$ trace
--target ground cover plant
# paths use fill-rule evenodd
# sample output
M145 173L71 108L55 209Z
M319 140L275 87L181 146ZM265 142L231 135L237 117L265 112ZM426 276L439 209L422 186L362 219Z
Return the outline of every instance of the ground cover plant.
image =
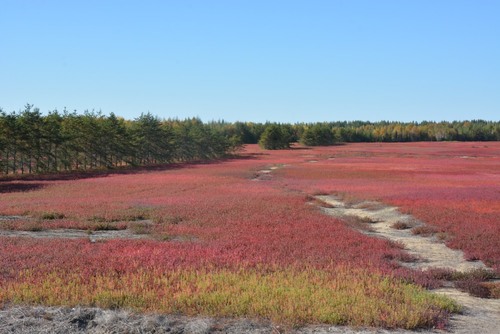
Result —
M312 193L334 193L356 199L368 199L375 200L399 207L401 211L411 214L418 219L425 222L430 226L414 230L416 234L429 234L436 233L440 239L444 239L449 247L463 250L469 260L479 259L500 273L500 225L498 221L500 206L498 199L500 160L500 146L499 142L479 143L427 143L357 144L350 144L346 147L316 149L304 159L303 166L279 170L288 187Z
M0 215L20 218L0 221L10 229L25 229L35 222L41 228L68 228L91 229L98 224L127 228L147 229L147 233L165 237L142 240L113 240L92 243L88 239L70 240L18 238L2 237L0 244L0 303L38 303L52 305L91 305L113 308L132 308L137 310L225 316L264 318L293 325L320 323L412 328L443 325L448 313L459 310L457 305L445 298L433 295L409 281L424 283L424 274L401 268L396 260L405 258L404 250L393 243L363 235L337 219L323 215L315 205L307 205L311 196L320 192L350 194L352 200L370 198L400 206L449 236L449 243L477 255L491 265L499 262L495 251L481 252L496 246L494 239L480 238L481 245L458 241L478 234L463 221L443 223L444 219L455 219L445 207L451 203L475 203L466 217L475 217L474 228L499 234L489 217L499 211L493 198L500 146L494 142L475 148L473 143L419 144L361 144L309 149L301 146L281 151L264 151L255 145L246 147L239 158L208 164L181 164L177 167L71 180L5 180L0 182L5 189L20 189L0 193ZM433 196L427 203L423 197L430 191L441 193L444 198L433 206ZM453 158L458 163L449 168L440 165ZM433 217L426 217L423 212L432 206ZM470 190L485 186L485 192Z

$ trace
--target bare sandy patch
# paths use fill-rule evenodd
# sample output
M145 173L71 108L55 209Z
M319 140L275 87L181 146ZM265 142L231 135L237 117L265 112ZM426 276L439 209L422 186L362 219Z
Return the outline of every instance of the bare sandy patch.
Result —
M42 238L55 238L76 239L87 238L92 242L110 239L141 239L149 237L143 234L135 234L128 230L119 230L91 231L72 229L54 229L52 230L30 231L6 230L0 230L0 236L11 237L19 237Z

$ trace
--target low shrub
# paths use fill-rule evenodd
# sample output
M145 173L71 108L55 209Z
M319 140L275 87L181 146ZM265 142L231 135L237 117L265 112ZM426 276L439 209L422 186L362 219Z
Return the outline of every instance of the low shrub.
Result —
M444 232L437 232L439 233L435 233L437 234L435 235L438 240L442 241L446 241L450 239L450 235L449 237L448 233Z
M491 294L490 290L482 281L478 279L470 278L471 279L460 280L455 282L455 287L460 290L469 293L470 295L482 298L490 298Z
M345 216L340 219L353 229L368 232L374 232L373 228L371 228L369 224L373 222L370 220L362 219L358 217L354 216Z
M40 215L40 219L47 220L52 220L61 219L65 218L65 215L61 213L55 212L45 212Z
M402 230L411 228L413 226L411 226L406 222L399 221L391 225L391 228L399 230Z
M450 280L474 280L485 281L487 280L496 278L496 277L495 273L490 270L479 268L477 269L471 270L466 272L462 272L454 271L452 275L452 279Z
M434 227L427 225L423 225L419 226L412 228L411 232L415 235L419 235L425 237L430 236L436 233L437 231Z
M44 227L39 223L35 221L30 221L24 226L23 230L33 232L38 232L44 230Z
M426 271L429 277L443 281L449 281L454 282L455 287L460 290L468 293L474 296L482 298L500 298L500 283L496 282L484 282L487 280L493 279L497 276L492 271L484 269L477 269L465 272L456 271L446 268L434 268Z
M499 299L500 299L500 282L486 282L482 285L489 289L490 293L490 298Z
M455 276L457 272L451 269L447 268L431 268L425 271L431 277L435 279L446 281L450 281L453 280L454 274Z
M135 234L151 234L153 229L153 225L152 222L148 221L133 221L135 222L130 222L128 225L128 229L132 231Z
M123 230L127 228L127 224L125 223L117 223L102 221L104 222L97 222L90 224L89 223L88 229L95 231L104 231L119 230Z

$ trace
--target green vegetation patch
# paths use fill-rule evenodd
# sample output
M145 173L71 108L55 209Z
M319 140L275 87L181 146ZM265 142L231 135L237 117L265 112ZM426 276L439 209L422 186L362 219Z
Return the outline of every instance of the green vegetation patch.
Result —
M0 302L27 303L50 305L84 305L108 308L131 308L135 310L226 317L266 318L278 323L294 326L315 323L338 325L370 326L413 329L433 326L445 320L448 313L460 311L459 306L446 297L434 295L418 287L390 278L360 270L342 268L333 274L315 269L300 271L290 269L280 270L217 270L213 271L189 269L163 272L157 270L132 272L123 274L113 273L87 276L82 273L54 272L41 276L34 271L24 271L18 278L4 285L0 291Z

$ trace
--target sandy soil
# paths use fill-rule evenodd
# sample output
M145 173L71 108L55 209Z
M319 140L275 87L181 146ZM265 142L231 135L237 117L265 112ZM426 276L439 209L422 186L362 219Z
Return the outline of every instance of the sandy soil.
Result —
M129 230L118 230L96 231L89 232L85 230L69 229L55 229L53 230L29 231L5 230L0 230L0 236L15 237L47 238L63 238L70 239L87 238L92 242L108 239L140 239L149 237L143 234L135 234Z
M174 315L138 314L122 310L106 310L94 308L28 307L13 307L0 310L0 333L20 333L24 334L47 333L94 333L98 334L123 333L177 333L182 334L229 333L241 334L245 333L254 334L266 333L273 334L283 333L304 334L321 334L336 333L359 334L377 333L384 334L408 334L416 332L401 330L393 331L381 329L356 329L339 326L328 326L320 325L294 329L277 326L265 321L258 321L246 319L232 319L201 317L190 317ZM430 331L422 332L417 333L439 333Z

